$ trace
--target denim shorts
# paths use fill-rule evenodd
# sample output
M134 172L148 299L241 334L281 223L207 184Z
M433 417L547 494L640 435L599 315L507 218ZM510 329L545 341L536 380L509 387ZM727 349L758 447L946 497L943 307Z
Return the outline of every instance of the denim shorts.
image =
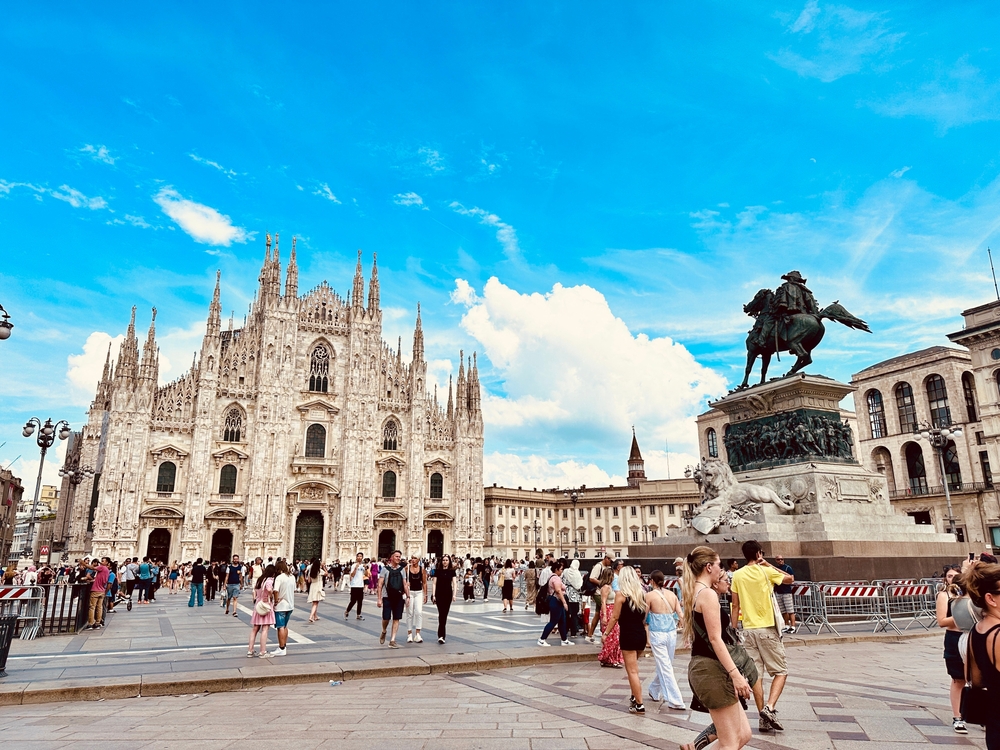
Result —
M241 589L239 584L227 584L226 589L226 596L227 600L229 599L238 598Z
M383 612L382 619L386 621L391 620L401 620L403 616L404 604L403 596L400 594L395 595L385 595L383 598Z
M274 611L275 619L275 628L287 628L290 617L292 613L292 610L288 610L284 611Z

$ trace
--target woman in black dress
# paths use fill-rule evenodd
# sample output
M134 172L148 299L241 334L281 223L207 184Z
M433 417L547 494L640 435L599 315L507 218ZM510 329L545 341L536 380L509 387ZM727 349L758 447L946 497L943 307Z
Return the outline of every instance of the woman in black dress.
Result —
M435 570L435 584L431 601L437 605L439 619L438 632L438 644L444 644L446 637L446 627L447 619L454 596L454 583L457 571L453 566L452 558L448 555L443 555Z
M614 610L605 632L611 632L615 624L619 624L619 642L631 691L629 712L635 714L644 715L645 711L642 701L642 686L638 668L638 659L647 646L645 623L647 607L641 581L633 568L626 566L619 571L618 578L619 587L615 597Z
M514 578L515 572L513 568L513 563L511 559L507 559L500 574L502 581L502 588L503 612L513 612L513 600L514 596L513 592Z

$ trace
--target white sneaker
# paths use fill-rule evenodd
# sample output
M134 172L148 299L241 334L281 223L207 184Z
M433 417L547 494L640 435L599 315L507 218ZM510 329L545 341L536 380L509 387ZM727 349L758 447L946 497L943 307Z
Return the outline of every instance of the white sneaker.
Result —
M592 636L587 636L586 638L585 636L585 641L592 644L596 642Z
M445 642L446 642L444 637L439 637L438 639L438 643L441 644L445 644Z
M550 644L546 641L539 638L537 642L537 645L543 647L550 647Z
M423 641L422 637L419 634L414 637L413 642L416 643L422 643Z
M277 657L284 656L287 654L286 649L282 648L277 648L279 649L276 649L272 652L273 656Z
M413 639L412 634L410 634L408 633L406 641L408 643L412 643L413 641Z
M572 641L568 640L562 640L561 642L561 646L573 646L575 645Z

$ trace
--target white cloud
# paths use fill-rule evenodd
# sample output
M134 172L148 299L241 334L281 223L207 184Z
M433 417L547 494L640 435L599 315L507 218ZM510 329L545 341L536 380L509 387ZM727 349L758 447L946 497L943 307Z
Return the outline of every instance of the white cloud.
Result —
M193 153L188 154L194 161L214 168L230 178L236 177L237 173L233 170L226 168L217 162L203 158Z
M62 185L58 190L49 190L48 193L53 197L57 199L68 203L75 208L87 208L91 210L106 209L108 204L105 199L101 197L97 197L89 198L81 192L66 185Z
M229 246L232 242L245 243L253 236L243 228L234 226L230 218L211 207L184 198L173 188L168 186L161 189L154 199L164 213L197 242L217 246Z
M20 477L25 488L24 497L28 503L30 509L34 496L35 487L39 469L40 457L38 450L32 441L31 447L36 449L31 453L24 454L9 466L16 477ZM54 446L47 453L42 472L42 484L60 487L61 479L58 474L60 467L64 464L67 446L67 441L57 439ZM79 431L83 425L77 424L70 425L74 431ZM8 468L5 462L2 467ZM33 437L37 436L37 429Z
M79 150L82 152L89 154L94 161L99 161L109 165L114 165L116 159L110 155L108 148L106 146L102 145L95 146L90 144L87 144Z
M565 451L568 444L590 441L616 460L627 449L631 425L635 425L641 439L658 446L667 438L679 448L695 453L693 418L704 409L705 400L725 393L724 378L699 364L683 346L666 337L654 338L631 332L623 321L614 315L603 295L589 286L564 287L557 284L546 294L521 294L493 277L478 296L464 280L457 280L453 300L467 306L461 326L482 345L492 366L491 381L501 382L483 397L484 418L491 434L510 445L528 446L523 452L545 453L541 444L551 439Z
M70 387L70 395L74 404L81 406L89 406L94 397L97 384L102 375L110 343L112 362L116 359L121 342L125 339L123 335L112 336L106 332L96 331L89 335L83 345L82 353L68 356L66 377Z
M809 0L795 19L778 15L785 21L789 32L794 35L794 48L786 47L768 56L777 64L804 77L814 78L827 83L879 63L880 59L895 48L905 34L890 33L887 22L881 13L859 11L843 5L821 5L815 0Z
M143 217L129 214L125 214L124 219L116 218L112 219L105 223L112 225L130 225L142 228L151 228L158 229L161 227L153 227Z
M422 158L424 165L434 172L439 172L445 169L444 160L439 151L428 147L423 147L418 150L418 155Z
M905 166L890 173L890 176L896 178L901 178L905 173L912 168L909 166Z
M449 207L461 215L478 218L481 224L495 228L497 240L502 245L509 260L516 261L521 260L521 252L514 227L501 220L499 216L477 207L465 208L460 202L452 202Z
M914 116L937 122L942 131L958 126L983 121L994 121L1000 119L1000 83L993 77L984 76L981 70L970 63L964 56L952 66L938 71L934 79L923 84L913 90L902 93L882 102L869 102L869 106L876 112L892 117Z
M92 210L106 209L108 205L106 200L102 197L88 197L80 191L67 185L63 185L56 189L25 182L10 182L0 179L0 194L9 195L14 189L25 188L35 193L36 200L42 200L42 196L47 195L67 203L76 208L86 208Z
M332 191L327 183L321 183L318 189L313 192L313 194L324 198L336 204L340 204L341 202Z
M546 458L535 455L524 457L508 453L492 452L484 455L484 481L487 485L495 483L501 486L545 489L580 486L584 484L591 487L626 484L623 476L610 474L593 463L582 463L575 460L568 460L552 463Z
M425 206L421 196L414 192L396 194L393 199L395 204L406 206L416 206L420 207L424 210L428 210L428 206Z

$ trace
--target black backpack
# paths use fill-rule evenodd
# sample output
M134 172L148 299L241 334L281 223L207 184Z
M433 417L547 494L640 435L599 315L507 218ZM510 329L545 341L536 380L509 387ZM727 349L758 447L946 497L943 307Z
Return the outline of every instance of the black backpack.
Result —
M403 592L404 588L404 580L402 568L394 568L388 566L387 583L388 589L398 592Z
M549 596L549 587L546 582L546 586L540 586L535 601L535 611L537 615L547 615L550 613L550 609L548 600Z

